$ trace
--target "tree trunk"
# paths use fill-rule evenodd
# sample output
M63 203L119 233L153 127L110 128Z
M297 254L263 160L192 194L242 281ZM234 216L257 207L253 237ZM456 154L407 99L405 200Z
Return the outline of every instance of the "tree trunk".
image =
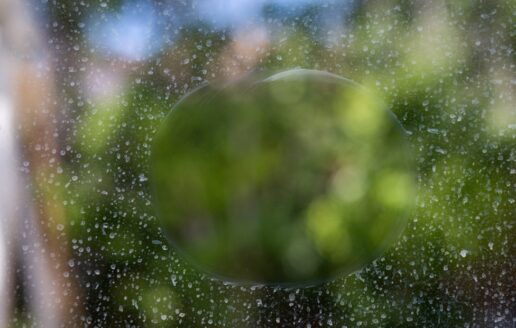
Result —
M37 326L46 327L60 327L79 326L80 308L76 283L68 265L69 256L62 199L48 181L50 175L59 164L59 150L56 125L56 104L53 71L50 61L51 55L45 47L45 42L29 10L29 4L18 0L0 0L0 181L3 185L0 189L0 298L0 327L7 327L12 315L15 283L14 268L15 263L20 264L24 277L27 304Z

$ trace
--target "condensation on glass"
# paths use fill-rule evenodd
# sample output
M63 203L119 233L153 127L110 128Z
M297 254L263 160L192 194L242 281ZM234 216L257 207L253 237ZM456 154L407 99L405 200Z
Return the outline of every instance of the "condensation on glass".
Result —
M513 1L465 1L187 0L164 2L148 0L94 1L58 0L54 1L0 0L0 294L0 327L150 327L394 327L506 327L514 325L515 311L514 279L515 137L513 31L515 9ZM296 79L263 80L273 73L292 70L303 73ZM330 80L342 75L350 81L322 86L321 77L305 77L315 70ZM225 221L221 234L210 236L210 219ZM249 225L233 225L235 218L249 220ZM168 225L185 221L180 228Z

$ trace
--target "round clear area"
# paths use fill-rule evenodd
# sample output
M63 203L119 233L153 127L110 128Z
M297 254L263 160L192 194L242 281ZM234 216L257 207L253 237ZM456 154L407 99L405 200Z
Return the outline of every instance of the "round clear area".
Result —
M223 87L207 85L184 97L174 108L163 123L153 145L152 174L157 212L167 235L180 254L202 269L226 280L272 284L308 284L327 280L360 268L386 250L399 236L415 198L414 168L410 148L403 130L394 116L375 97L353 82L327 73L307 70L295 70L278 74L263 80L250 77Z

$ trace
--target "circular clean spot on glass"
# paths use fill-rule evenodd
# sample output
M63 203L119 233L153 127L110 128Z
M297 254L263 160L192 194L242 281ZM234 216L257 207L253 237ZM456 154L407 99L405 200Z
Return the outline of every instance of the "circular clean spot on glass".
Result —
M292 70L261 80L248 78L223 87L206 85L185 96L174 108L162 124L153 145L152 178L158 215L168 236L179 252L203 269L227 280L263 283L306 284L321 281L356 270L383 252L399 235L414 200L414 173L411 153L402 128L393 115L367 91L353 82L328 73L309 70Z

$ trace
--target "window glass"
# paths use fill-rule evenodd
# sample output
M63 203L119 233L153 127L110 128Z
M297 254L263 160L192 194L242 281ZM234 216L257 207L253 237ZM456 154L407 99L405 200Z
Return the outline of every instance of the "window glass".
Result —
M0 326L25 327L377 327L509 327L515 323L514 233L516 170L514 27L514 1L213 0L152 1L2 0L0 4L0 209L0 297Z

